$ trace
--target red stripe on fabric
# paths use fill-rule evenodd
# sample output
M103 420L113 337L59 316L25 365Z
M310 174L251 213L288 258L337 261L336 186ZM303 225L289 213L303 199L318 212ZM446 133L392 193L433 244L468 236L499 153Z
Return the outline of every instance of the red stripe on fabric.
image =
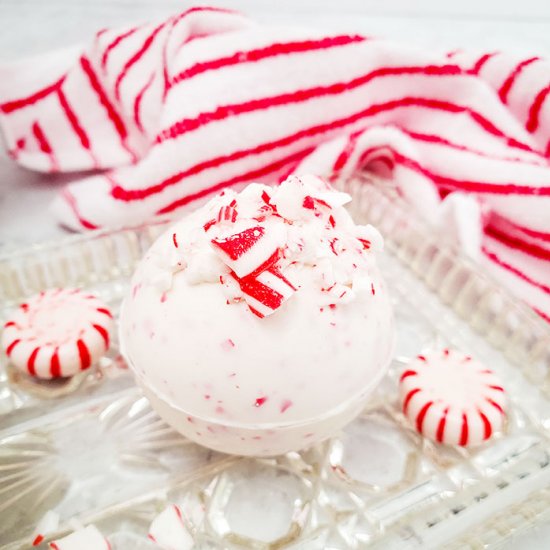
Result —
M135 27L125 32L118 36L109 44L105 47L101 60L101 65L102 69L105 69L109 57L113 50L122 42L127 38L134 34L140 27Z
M81 370L84 370L90 367L91 359L89 351L86 345L83 340L79 339L77 342L77 346L80 360Z
M120 88L123 80L127 75L132 66L140 60L141 58L153 44L155 39L160 32L167 26L168 22L165 21L156 27L153 31L145 40L139 49L134 54L124 65L115 82L114 90L116 99L120 101Z
M60 88L66 77L64 74L59 80L48 86L26 97L8 101L4 103L0 104L0 111L6 114L8 114L20 109L33 105L37 102L49 96Z
M92 324L93 328L100 334L103 339L105 344L105 348L108 349L110 340L108 331L103 327L102 326L97 324Z
M532 195L545 196L550 195L550 186L546 187L540 187L525 185L519 185L511 183L495 183L464 180L459 180L438 174L421 165L413 159L406 157L388 145L382 145L368 149L369 154L378 149L388 151L390 151L393 156L394 161L423 175L429 178L444 189L449 189L453 190L458 189L466 191L480 193L503 194Z
M534 280L523 272L499 258L496 254L490 251L484 246L482 249L483 254L487 256L488 258L501 267L509 271L523 280L532 285L535 286L544 292L550 295L550 286L544 285L544 284Z
M446 76L463 74L457 65L445 65L441 66L427 65L429 66L397 67L390 67L380 68L346 82L339 82L325 86L318 86L287 93L247 101L242 103L229 105L222 105L213 111L202 113L194 118L184 119L173 124L168 128L159 132L155 142L160 143L166 140L175 138L184 133L190 132L213 122L238 115L293 103L298 103L328 95L338 95L367 83L379 77L408 75L413 74L421 74L427 76Z
M32 131L35 138L41 151L49 156L51 167L51 171L55 172L59 170L58 164L52 148L44 132L38 122L35 122L32 127Z
M487 417L482 411L478 411L480 417L482 421L484 428L484 440L488 439L491 435L492 433L492 427Z
M170 78L168 70L168 56L167 52L168 46L170 42L170 38L174 29L174 25L172 25L164 42L162 49L162 80L163 84L162 95L162 104L166 101L167 94L170 86Z
M367 117L398 108L407 107L417 107L454 113L465 113L477 124L488 133L505 141L508 146L531 152L542 157L540 152L535 151L528 145L508 136L482 115L467 107L444 101L422 97L406 97L398 100L393 100L385 103L373 105L361 112L351 116L347 119ZM170 128L163 131L156 137L156 142L160 143L168 139L175 139L180 135L194 130L216 120L220 120L226 117L253 110L271 107L270 100L274 98L266 98L231 106L223 106L210 113L204 113L193 119L186 119L175 124ZM283 94L291 96L296 94Z
M27 369L30 375L35 376L36 374L35 365L35 361L40 349L39 347L36 347L32 352L28 359L27 364Z
M405 370L400 377L400 381L402 381L406 378L411 376L415 376L418 374L417 371L411 370Z
M485 233L510 248L515 249L542 260L550 261L550 250L545 249L534 244L523 241L515 237L506 234L491 226L487 226L485 229Z
M174 26L178 23L184 18L191 14L201 12L210 12L227 14L234 15L242 15L238 11L228 8L209 6L196 6L198 7L193 7L186 10L181 13L174 18Z
M13 321L8 321L8 322L4 324L4 329L5 329L12 326L17 326L17 324Z
M162 96L165 101L170 85L170 80L168 72L167 53L167 47L171 36L174 29L183 18L193 13L206 11L230 14L239 14L232 10L224 8L206 7L195 7L187 10L169 21L171 25L168 35L164 41L162 52L162 65L163 81L164 83ZM195 33L191 28L190 33L184 40L180 47L185 44L190 42L195 39L201 37L209 36L211 32L200 33L202 32Z
M507 162L520 162L522 163L546 168L546 162L536 161L518 157L513 157L496 155L469 147L464 145L455 143L441 136L432 134L427 134L411 131L401 126L394 124L390 126L394 126L411 138L417 141L421 141L441 145L488 159Z
M466 446L468 442L469 430L467 415L463 412L462 419L462 425L461 434L460 436L459 445L464 446Z
M128 152L133 162L138 160L136 155L129 147L126 141L128 135L126 127L121 117L109 99L98 78L89 60L83 56L80 60L80 63L82 68L86 74L92 87L105 111L109 119L113 125L120 138L122 148Z
M298 158L303 158L313 151L315 147L310 147L258 169L253 170L244 174L237 176L214 185L208 188L199 191L181 198L165 206L156 212L156 214L166 214L189 203L209 195L225 187L229 187L238 183L261 177L285 167L288 163L293 162Z
M75 113L62 90L63 89L58 89L58 96L60 105L73 131L77 136L82 147L88 151L94 163L94 167L97 168L98 164L97 160L91 149L91 145L90 140L86 132L82 126Z
M394 160L420 173L433 180L441 189L452 190L459 190L478 193L530 196L550 196L550 185L546 187L539 187L527 185L520 185L512 183L495 183L465 180L459 180L438 174L422 166L417 162L394 151Z
M523 233L528 236L537 239L550 242L550 232L546 232L534 230L528 227L523 226L511 221L511 220L493 212L491 215L490 222L492 226L498 224L506 227Z
M546 321L549 322L550 322L550 316L541 310L537 308L533 307L532 309L542 318Z
M343 168L355 150L358 139L362 135L363 131L359 131L352 134L348 136L347 142L344 148L334 163L333 168L333 172L337 172Z
M485 54L478 59L472 68L468 71L469 73L474 75L478 75L483 67L491 58L495 56L498 52L492 52L494 53L489 53Z
M7 347L6 352L6 354L9 358L13 350L21 341L21 339L15 339L15 340L11 342L11 344Z
M408 407L411 400L414 396L415 395L421 391L421 389L420 388L416 388L414 389L409 391L405 398L404 402L403 403L403 411L406 415Z
M426 414L433 404L433 401L428 401L422 408L418 414L416 421L416 426L417 430L421 435L423 432L423 424Z
M109 118L123 142L125 142L127 135L126 127L122 119L109 99L98 78L89 60L85 57L81 57L80 62L82 68L87 76L89 81L101 104L104 108Z
M444 110L455 112L467 111L465 107L457 106L435 100L427 100L423 98L405 98L405 99L372 106L346 117L327 123L310 127L276 140L205 161L193 166L186 170L175 174L158 183L143 189L126 189L119 185L112 186L111 194L116 199L126 201L140 200L160 192L166 188L178 183L187 177L191 176L210 168L218 167L223 164L237 160L250 155L256 155L288 145L303 138L311 137L344 127L359 121L364 118L376 115L384 111L402 107L416 106L418 107L435 108L434 102Z
M498 92L498 94L502 102L506 104L508 95L510 91L516 80L524 68L528 66L534 62L540 59L539 57L533 57L522 61L519 63L504 82Z
M318 40L310 40L271 44L268 46L251 50L237 52L229 56L198 63L182 71L174 77L170 83L170 87L199 74L218 69L245 63L256 62L260 60L277 56L327 49L364 41L367 38L357 35L340 35L342 36L329 37Z
M539 125L539 120L540 112L548 94L550 93L550 85L541 90L537 95L535 99L529 109L528 119L526 124L526 128L528 132L533 133L538 129Z
M67 187L61 193L61 195L65 200L80 224L85 228L91 230L99 228L99 226L91 222L83 217L80 213L77 202L75 198Z
M52 356L50 364L50 373L52 377L60 377L61 375L61 367L58 352L58 348L55 348L54 354Z
M512 222L509 223L513 228L518 230L518 231L522 232L528 236L550 242L550 233L543 232L534 230L531 229Z
M134 101L133 111L135 124L141 132L143 132L143 128L141 124L140 109L142 99L144 95L151 85L153 81L155 76L155 72L152 72L148 80L137 95Z
M446 420L449 409L449 407L447 407L444 411L442 416L438 424L438 425L436 433L436 439L439 443L443 442L446 424Z
M419 164L416 160L406 157L388 145L382 145L370 148L364 152L361 157L363 159L368 155L378 150L391 152L394 161L429 178L442 189L459 190L479 193L529 195L545 196L550 195L550 185L547 187L538 187L526 185L519 185L511 183L494 183L463 180L459 180L438 174Z

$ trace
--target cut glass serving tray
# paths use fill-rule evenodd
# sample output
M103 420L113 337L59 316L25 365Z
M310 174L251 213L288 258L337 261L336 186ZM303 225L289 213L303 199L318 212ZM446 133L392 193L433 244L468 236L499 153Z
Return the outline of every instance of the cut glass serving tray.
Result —
M109 540L113 550L142 550L158 548L146 537L151 520L169 503L178 503L199 549L341 549L370 547L384 549L496 547L516 534L550 518L550 326L488 278L422 225L392 191L359 178L340 184L354 196L352 212L357 222L375 224L385 236L386 250L379 259L396 307L397 345L392 367L361 416L333 439L303 452L267 459L238 458L217 453L187 441L161 421L142 396L114 345L98 367L69 380L55 383L33 382L7 364L5 356L0 356L0 548L30 548L35 525L51 509L61 516L60 528L42 544L93 522ZM397 377L408 360L432 346L453 346L477 357L501 375L511 400L506 433L473 450L436 445L420 437L407 425L397 403ZM30 248L0 258L0 322L29 295L52 286L80 286L98 293L116 312L137 261L168 222L163 220L137 228L96 232Z

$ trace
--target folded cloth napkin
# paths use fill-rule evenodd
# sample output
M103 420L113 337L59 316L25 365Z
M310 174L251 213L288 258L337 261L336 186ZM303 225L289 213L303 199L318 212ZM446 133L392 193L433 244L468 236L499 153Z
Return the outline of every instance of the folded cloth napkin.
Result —
M550 66L538 57L523 59L499 53L437 53L352 34L325 34L313 30L259 26L234 11L211 7L196 7L159 23L100 30L87 48L62 51L0 68L0 120L11 156L23 166L46 172L96 170L95 174L67 185L53 206L61 224L78 230L140 222L156 214L175 213L194 206L226 186L239 186L251 181L276 182L290 173L349 174L360 169L394 179L402 194L429 222L454 235L469 253L550 321Z

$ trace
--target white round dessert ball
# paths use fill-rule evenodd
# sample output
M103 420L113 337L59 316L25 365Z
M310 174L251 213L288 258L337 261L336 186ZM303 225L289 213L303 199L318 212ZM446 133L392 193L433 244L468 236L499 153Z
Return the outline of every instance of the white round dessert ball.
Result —
M157 413L182 434L201 444L225 453L266 456L303 448L331 436L359 413L390 362L394 332L390 299L376 264L376 253L381 247L381 238L373 227L355 225L343 207L350 197L334 190L317 177L291 177L275 189L254 183L238 194L228 190L173 226L155 242L136 270L121 312L120 335L123 353Z

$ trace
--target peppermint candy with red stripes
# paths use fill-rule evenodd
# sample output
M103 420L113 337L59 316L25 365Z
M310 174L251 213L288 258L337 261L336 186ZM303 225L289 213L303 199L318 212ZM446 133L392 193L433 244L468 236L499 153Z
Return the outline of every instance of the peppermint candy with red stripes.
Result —
M402 374L399 381L401 403L404 414L419 433L439 443L468 447L478 445L492 437L497 432L502 431L505 423L507 401L505 391L498 377L480 362L456 350L445 349L433 351L417 356Z
M13 365L27 374L43 379L48 379L72 376L96 363L109 347L110 340L114 325L112 313L103 302L93 295L78 289L67 289L55 288L41 292L19 306L4 325L1 341L2 347Z

